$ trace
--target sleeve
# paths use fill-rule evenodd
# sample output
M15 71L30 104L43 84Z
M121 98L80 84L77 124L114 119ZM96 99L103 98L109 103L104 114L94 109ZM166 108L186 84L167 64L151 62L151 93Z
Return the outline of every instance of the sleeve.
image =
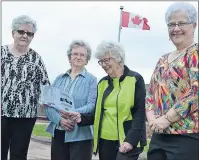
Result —
M159 63L157 63L152 75L151 78L148 88L146 92L145 105L146 111L149 111L154 110L154 102L155 104L154 100L154 96L153 94L154 92L154 83L155 77L157 77L156 75L158 71L158 67L161 60L160 58L158 62Z
M57 110L51 107L44 107L44 112L47 117L49 120L57 125L59 125L61 119L61 115L59 114ZM54 86L55 85L57 81L60 76L58 76L55 80L52 85Z
M79 125L77 126L82 126L93 125L94 123L94 121L95 111L91 112L93 113L80 113L81 115L81 122L77 124Z
M82 126L93 125L94 124L94 120L95 116L96 106L98 94L98 86L96 90L97 90L96 101L95 99L94 110L92 112L88 113L80 113L81 115L81 122L77 124L79 125L77 126Z
M88 97L86 105L85 105L82 107L74 110L77 112L84 113L90 113L94 111L95 105L97 94L97 78L93 78L93 79L90 84L89 90Z
M57 125L59 125L61 119L61 115L53 108L51 107L44 107L44 112L49 120Z
M38 64L40 75L41 73L40 78L40 85L50 85L50 83L47 72L46 68L43 61L41 57L40 56Z
M198 60L198 54L199 54L198 50L196 50L189 55L187 59L188 71L187 70L189 77L190 81L189 85L190 84L186 90L186 92L180 96L176 102L173 107L178 114L182 117L184 118L188 115L198 110L198 93L199 95L198 88L198 77L199 79L198 73L198 69L199 65Z
M145 134L146 134L145 122L146 118L145 105L145 99L146 95L145 84L143 77L140 75L137 79L137 80L135 88L135 102L134 107L133 107L131 112L132 112L133 119L132 121L131 128L128 132L124 141L129 143L133 145L133 146L137 146L139 141L140 141L142 135Z

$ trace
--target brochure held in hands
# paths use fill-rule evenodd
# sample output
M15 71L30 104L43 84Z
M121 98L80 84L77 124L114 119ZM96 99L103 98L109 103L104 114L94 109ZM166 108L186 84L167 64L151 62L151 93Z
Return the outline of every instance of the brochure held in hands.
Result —
M52 107L59 111L62 110L67 111L71 111L75 108L74 107L72 95L71 97L68 92L52 86L43 85L41 86L41 90L40 103L43 104L48 105L48 107Z

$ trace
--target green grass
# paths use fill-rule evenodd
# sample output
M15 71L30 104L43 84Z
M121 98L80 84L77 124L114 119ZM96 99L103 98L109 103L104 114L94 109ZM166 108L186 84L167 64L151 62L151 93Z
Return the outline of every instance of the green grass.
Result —
M144 147L144 151L147 152L149 148L149 146L150 140L147 140L147 145ZM140 146L139 142L138 144L138 148Z
M33 131L32 135L33 134L35 136L47 137L51 137L52 136L48 133L46 131L47 124L35 124ZM150 140L147 140L147 146L145 146L144 151L147 152L149 148L149 146Z
M47 124L35 124L35 125L33 129L33 133L32 131L33 136L47 137L51 137L52 136L48 133L46 131Z
M144 147L144 151L147 152L149 148L149 146L150 140L147 140L147 145Z

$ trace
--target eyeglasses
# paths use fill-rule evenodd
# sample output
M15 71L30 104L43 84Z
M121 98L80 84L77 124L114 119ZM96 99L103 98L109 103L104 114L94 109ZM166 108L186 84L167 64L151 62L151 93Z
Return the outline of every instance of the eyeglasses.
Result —
M85 58L87 56L85 54L81 53L75 53L77 52L70 54L74 57L76 57L80 56L80 58Z
M172 29L176 27L176 25L180 28L186 27L187 26L193 23L185 22L180 22L178 23L171 23L167 24L168 28L171 29Z
M23 30L17 30L18 34L22 35L27 34L28 37L33 37L34 35L34 33L32 32L27 32Z
M109 58L105 58L103 59L98 61L98 64L101 66L104 64L102 63L107 64L110 62L111 57Z

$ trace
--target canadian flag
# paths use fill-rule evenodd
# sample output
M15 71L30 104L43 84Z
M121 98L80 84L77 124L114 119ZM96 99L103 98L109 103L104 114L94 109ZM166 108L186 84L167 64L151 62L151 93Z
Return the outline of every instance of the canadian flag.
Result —
M122 11L122 27L135 28L141 29L144 30L150 30L150 26L147 24L148 20L146 18L142 17L139 15L134 13L128 12L126 12Z

